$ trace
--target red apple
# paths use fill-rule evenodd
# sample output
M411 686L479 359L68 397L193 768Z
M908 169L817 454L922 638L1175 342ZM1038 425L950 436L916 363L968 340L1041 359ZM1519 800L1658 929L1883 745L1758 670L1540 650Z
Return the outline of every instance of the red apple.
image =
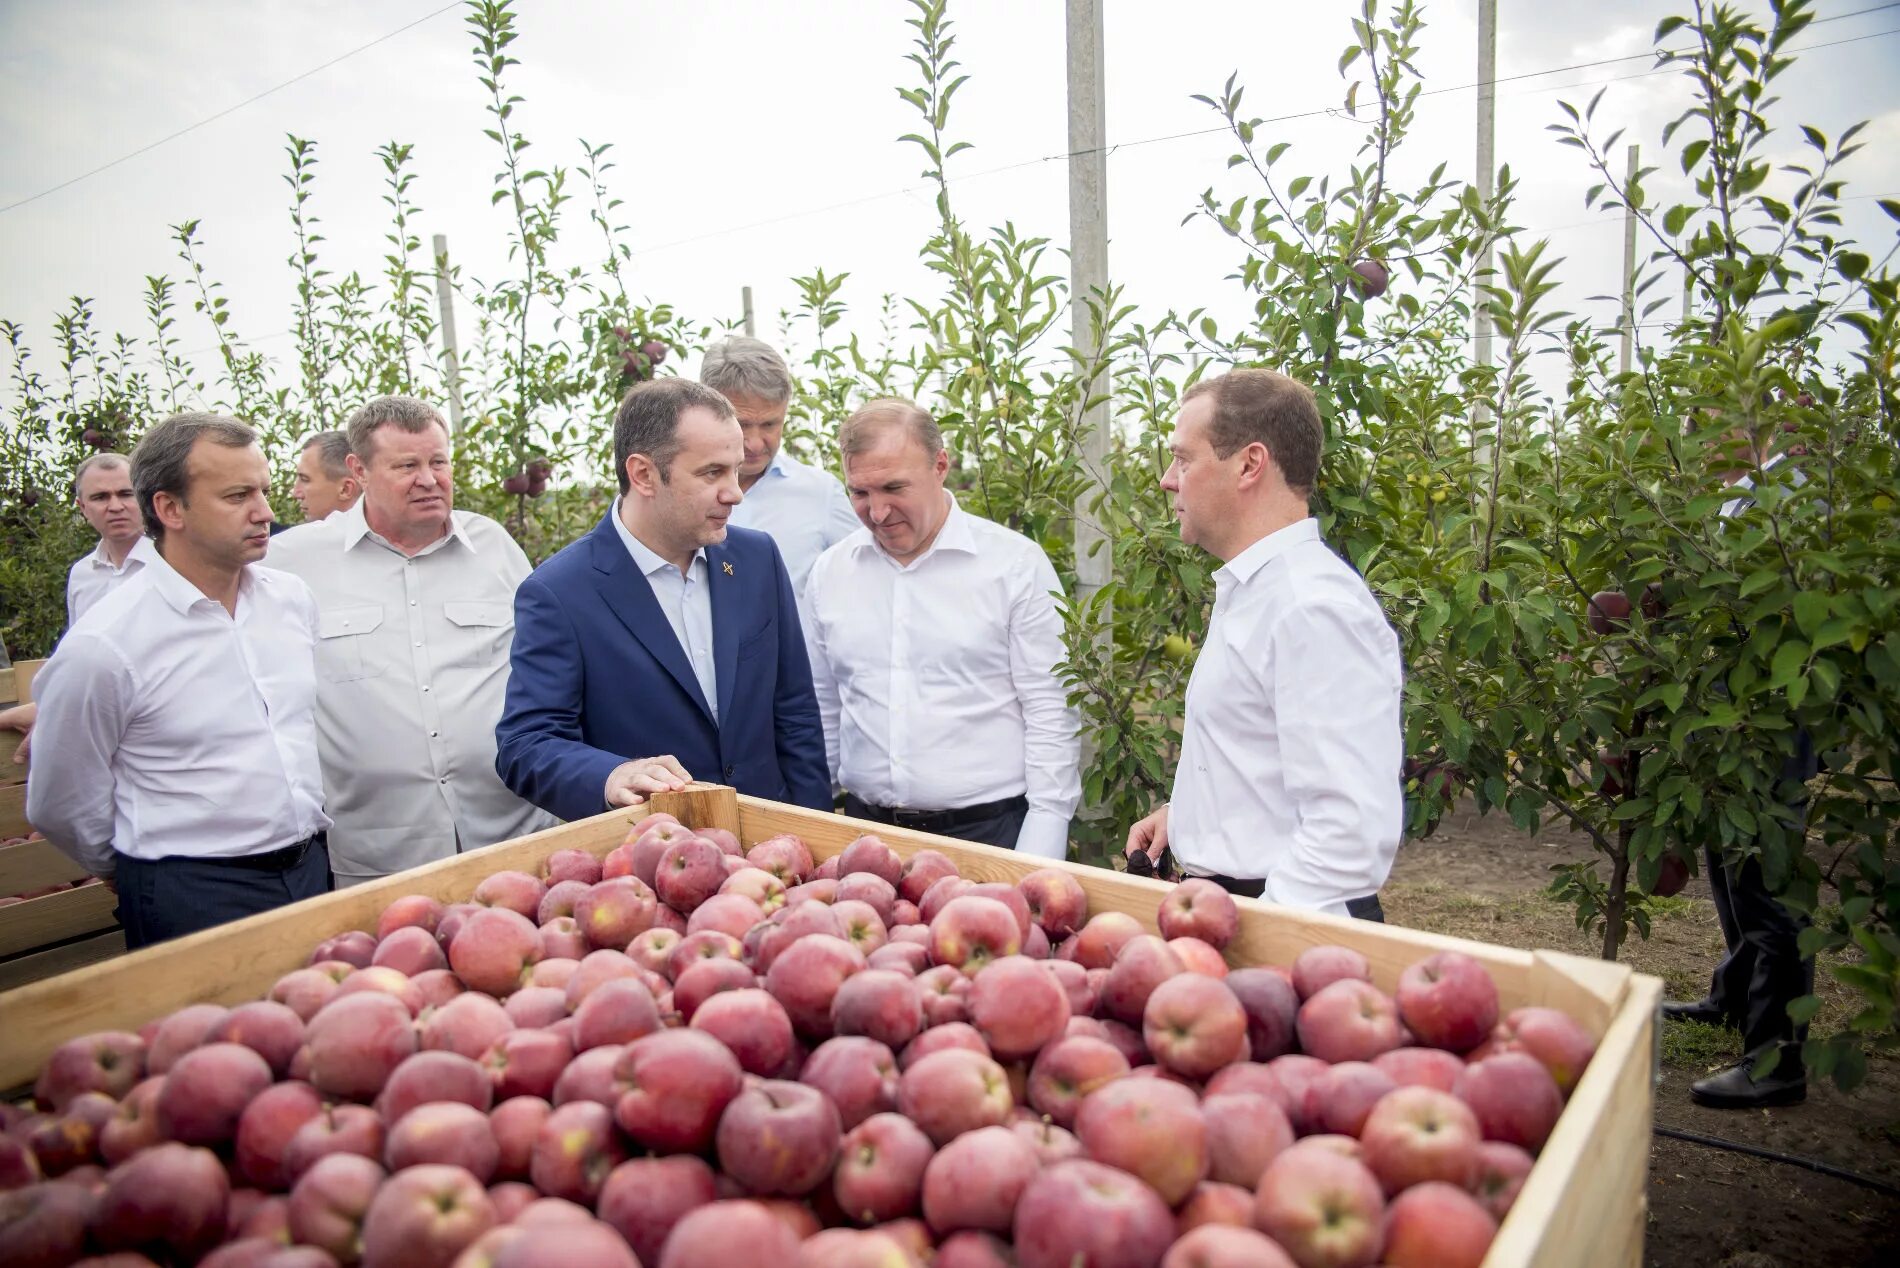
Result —
M896 1108L897 1100L897 1063L889 1046L865 1036L840 1036L826 1041L813 1050L800 1071L799 1080L824 1092L838 1109L842 1127L848 1131L873 1115Z
M1177 1212L1177 1232L1183 1236L1194 1228L1210 1224L1251 1228L1256 1197L1251 1188L1205 1180L1196 1187Z
M837 1110L823 1093L805 1084L766 1080L744 1090L729 1104L719 1123L715 1140L721 1169L751 1194L801 1196L816 1188L829 1175L838 1156L842 1131Z
M37 1102L55 1111L63 1110L68 1102L83 1092L96 1091L121 1099L145 1076L146 1044L135 1034L119 1030L85 1035L60 1044L46 1060L33 1090Z
M449 947L449 964L470 988L503 997L525 984L532 964L543 956L539 930L530 919L512 910L493 906L469 915Z
M1148 1183L1171 1206L1185 1199L1196 1184L1208 1177L1207 1128L1194 1091L1165 1080L1124 1078L1097 1089L1083 1100L1075 1120L1075 1132L1092 1158L1124 1170Z
M821 1041L832 1033L831 1006L841 984L849 977L865 968L864 956L843 939L822 935L803 937L776 958L766 976L766 989L783 1005L797 1032L803 1037Z
M1367 1062L1343 1061L1321 1072L1306 1088L1300 1119L1313 1132L1358 1136L1374 1106L1396 1087L1393 1080L1379 1068Z
M651 883L661 902L684 914L690 914L703 902L716 894L728 875L724 861L724 852L713 842L695 835L671 842L661 853Z
M1161 1261L1160 1268L1299 1268L1273 1240L1256 1230L1214 1223L1191 1229L1175 1243Z
M1161 1197L1135 1177L1091 1160L1074 1160L1056 1164L1040 1172L1025 1189L1016 1207L1013 1227L1015 1248L1020 1268L1070 1268L1079 1263L1094 1268L1137 1268L1158 1264L1174 1238L1174 1217Z
M1509 1051L1524 1052L1543 1063L1566 1098L1595 1053L1596 1043L1589 1033L1570 1016L1556 1009L1532 1006L1515 1009L1506 1016L1484 1048L1484 1056Z
M963 1132L1007 1122L1013 1105L1007 1073L994 1060L963 1048L951 1048L928 1055L906 1068L898 1081L899 1110L918 1124L939 1147Z
M484 1189L467 1171L454 1166L422 1165L393 1175L384 1183L370 1203L362 1224L363 1268L449 1268L461 1251L495 1223L496 1215Z
M700 1152L712 1143L719 1118L742 1087L743 1072L736 1059L723 1043L702 1031L666 1030L637 1040L625 1048L615 1075L628 1088L615 1107L616 1122L634 1141L658 1152Z
M555 1107L539 1130L530 1159L530 1180L542 1193L592 1207L611 1172L627 1159L627 1152L616 1131L612 1112L606 1105L582 1099Z
M1399 979L1397 1002L1401 1018L1422 1045L1458 1052L1468 1051L1484 1041L1497 1023L1499 1007L1497 988L1485 968L1471 957L1453 950L1436 953L1406 968Z
M1260 1093L1236 1093L1205 1097L1202 1103L1202 1115L1207 1127L1209 1179L1254 1189L1269 1163L1294 1142L1294 1132L1288 1117L1273 1098Z
M1387 1214L1383 1259L1390 1268L1480 1268L1497 1230L1496 1223L1483 1205L1462 1189L1443 1182L1428 1181L1405 1190L1393 1200Z
M326 1106L296 1130L285 1149L283 1157L284 1172L294 1182L323 1158L338 1154L378 1159L382 1156L385 1134L382 1119L369 1106L350 1104Z
M810 851L799 838L790 834L781 834L755 844L745 855L749 864L774 875L787 886L798 884L810 878L815 869Z
M1247 1015L1250 1052L1253 1062L1265 1062L1291 1051L1296 1043L1296 1019L1299 1003L1297 992L1285 977L1268 969L1243 968L1230 971L1224 980L1228 988L1240 1002Z
M364 1101L373 1099L396 1066L417 1050L417 1034L408 1008L394 996L367 992L340 997L325 1005L307 1024L307 1044L310 1062L309 1081L324 1096Z
M1165 940L1153 935L1141 934L1127 940L1118 952L1101 989L1100 1006L1107 1015L1132 1026L1142 1026L1148 996L1163 982L1186 971L1184 966Z
M1305 999L1295 1021L1303 1051L1326 1062L1368 1061L1382 1053L1403 1046L1398 1015L1393 1001L1369 983L1353 978L1340 978Z
M1226 946L1239 931L1239 912L1231 895L1215 882L1202 878L1189 878L1176 885L1162 901L1157 912L1157 921L1162 938L1170 940L1180 937L1198 938L1218 951Z
M904 1217L918 1210L926 1171L934 1152L930 1140L916 1124L896 1113L880 1113L868 1116L843 1138L831 1186L840 1211L853 1220L867 1225Z
M1346 947L1331 944L1306 949L1293 961L1291 982L1303 1002L1335 981L1349 979L1371 982L1370 965L1364 954Z
M267 1192L288 1190L292 1177L284 1165L289 1143L304 1124L322 1112L322 1100L310 1085L299 1082L286 1082L269 1087L250 1100L241 1113L235 1133L233 1151L237 1173L248 1182Z
M557 1030L512 1030L499 1037L479 1062L487 1071L494 1086L496 1100L503 1100L522 1095L549 1097L560 1073L573 1058L574 1052L571 1040Z
M1160 982L1147 997L1143 1017L1143 1040L1161 1066L1192 1079L1202 1079L1249 1054L1247 1015L1235 995L1218 979L1195 973L1185 973Z
M849 843L839 855L838 874L840 878L856 872L871 872L895 887L903 877L903 860L886 844L873 834L866 834Z
M1350 1268L1377 1263L1381 1246L1384 1199L1377 1179L1363 1163L1324 1149L1297 1146L1281 1153L1268 1167L1258 1186L1254 1223L1302 1265L1323 1265Z
M529 1176L534 1143L553 1109L547 1099L531 1096L518 1096L500 1102L489 1114L490 1125L497 1144L496 1177L506 1180L524 1180Z
M1054 975L1043 964L1023 956L1005 956L982 968L973 979L967 1005L971 1019L998 1059L1009 1061L1032 1059L1042 1048L1060 1038L1071 1014L1068 995Z
M941 852L931 849L923 849L917 851L904 861L898 885L898 891L902 899L914 905L920 904L924 895L935 882L947 876L956 876L958 872L955 863Z
M212 1043L183 1054L169 1072L155 1102L160 1136L188 1145L219 1147L229 1144L235 1136L240 1115L250 1100L272 1084L273 1076L269 1064L252 1049L236 1043Z
M625 1239L642 1264L657 1264L670 1233L687 1214L716 1200L714 1173L702 1159L687 1155L638 1159L623 1162L610 1173L599 1193L598 1216Z
M1064 1038L1044 1048L1036 1058L1028 1080L1027 1097L1034 1109L1058 1125L1066 1128L1072 1125L1082 1100L1095 1090L1127 1074L1130 1067L1120 1050L1105 1040L1073 1036Z
M1366 1165L1376 1174L1388 1196L1424 1181L1443 1181L1469 1190L1478 1178L1480 1132L1477 1118L1459 1098L1430 1087L1414 1086L1397 1089L1379 1100L1359 1132Z
M688 1212L675 1224L658 1261L658 1268L731 1268L735 1265L793 1265L798 1255L799 1238L761 1202L728 1200L714 1202Z
M513 911L531 920L537 919L539 908L547 889L541 880L527 873L515 870L505 870L488 875L477 885L471 896L473 902L484 907L498 907Z
M87 1223L92 1242L102 1251L150 1251L164 1259L194 1262L219 1242L224 1235L230 1184L223 1166L212 1150L165 1142L140 1153L113 1170L92 1207Z
M1535 1058L1523 1052L1506 1052L1474 1062L1462 1074L1455 1090L1457 1096L1472 1108L1486 1140L1499 1140L1515 1144L1533 1153L1541 1149L1563 1109L1563 1096L1546 1067Z
M563 849L549 855L544 864L545 878L550 887L565 882L577 882L590 885L600 880L601 866L600 860L586 850L576 849Z
M1008 1128L999 1126L979 1129L954 1138L932 1157L924 1172L922 1192L923 1216L939 1236L964 1229L1008 1233L1020 1195L1041 1168L1034 1149Z
M1022 932L1015 914L1002 901L992 898L965 894L946 903L931 922L932 958L936 964L954 966L971 977L992 961L1017 954L1021 946Z
M391 1125L385 1147L385 1162L392 1173L423 1164L442 1164L462 1167L484 1185L495 1176L500 1151L487 1113L462 1102L443 1101L419 1105Z
M573 1014L575 1025L574 1046L578 1052L607 1045L622 1045L662 1029L663 1021L653 994L643 982L627 978L617 978L602 983L587 994Z
M472 1060L478 1059L504 1034L514 1029L514 1023L502 1005L490 996L470 991L426 1012L419 1021L420 1046L424 1049L450 1052Z
M1483 1141L1478 1146L1477 1179L1472 1187L1474 1194L1496 1221L1501 1223L1513 1205L1534 1164L1532 1156L1522 1148L1502 1141Z

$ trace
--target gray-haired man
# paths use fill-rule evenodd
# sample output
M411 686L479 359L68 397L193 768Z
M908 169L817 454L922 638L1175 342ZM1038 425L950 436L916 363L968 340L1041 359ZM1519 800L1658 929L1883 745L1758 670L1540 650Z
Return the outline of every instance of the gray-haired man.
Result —
M130 461L121 453L95 453L80 463L74 474L74 494L82 515L99 535L98 546L75 562L69 572L66 597L68 626L75 624L87 609L137 572L155 556L150 539L146 537L133 486Z
M791 372L777 351L759 339L736 335L709 347L700 372L701 383L721 393L733 406L742 430L744 449L738 480L745 499L732 511L731 524L766 532L777 543L792 583L802 621L808 621L810 609L804 594L809 574L819 554L857 530L859 523L839 480L830 473L792 458L780 450L793 383Z
M495 736L509 673L515 587L531 572L527 558L501 525L476 513L454 510L448 427L434 407L412 397L390 396L365 404L348 422L349 469L365 491L358 503L323 520L291 529L273 540L266 564L304 579L318 604L317 717L327 807L335 822L329 846L339 885L361 882L551 826L553 820L511 793L495 775Z

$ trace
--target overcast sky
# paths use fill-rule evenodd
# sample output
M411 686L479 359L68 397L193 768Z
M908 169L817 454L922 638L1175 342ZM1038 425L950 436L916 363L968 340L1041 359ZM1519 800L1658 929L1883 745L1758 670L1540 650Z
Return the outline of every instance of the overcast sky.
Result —
M284 134L317 141L325 267L378 272L386 227L375 147L390 139L414 143L421 233L444 232L466 272L488 277L505 268L505 220L489 203L497 162L460 8L435 0L0 0L0 209L0 315L26 323L43 365L52 362L51 316L72 294L93 297L104 325L137 332L144 275L182 272L166 226L199 217L207 267L225 286L239 332L272 356L289 359L292 288ZM845 298L868 323L883 292L930 297L939 288L917 259L935 217L919 151L895 140L917 122L893 86L912 83L910 7L899 0L782 1L522 0L510 88L525 98L516 118L537 165L573 164L580 138L612 142L640 291L703 320L736 319L743 284L755 288L762 334L773 337L797 273L850 272ZM1236 251L1205 223L1181 224L1209 184L1228 195L1259 192L1225 173L1231 142L1222 135L1175 137L1219 122L1190 95L1215 92L1236 71L1252 115L1277 116L1337 107L1345 87L1335 67L1358 5L1339 0L1106 0L1111 270L1150 317L1169 307L1240 311ZM1565 256L1566 303L1616 289L1621 221L1587 212L1581 199L1594 176L1546 131L1564 97L1581 103L1608 81L1599 115L1660 159L1659 128L1686 100L1682 82L1637 60L1512 81L1513 76L1647 51L1657 19L1686 5L1609 0L1590 5L1500 0L1498 150L1524 184L1516 221ZM1061 0L962 0L951 9L968 84L958 97L950 131L976 146L953 160L957 208L973 227L1004 222L1062 245L1067 239L1064 28ZM1856 14L1812 27L1798 42L1817 46L1784 81L1785 158L1795 156L1800 121L1828 131L1870 118L1849 194L1900 193L1900 6L1872 0L1822 0L1820 16ZM1402 178L1446 160L1457 177L1473 173L1476 0L1428 2L1419 66L1428 80ZM1342 172L1361 135L1352 122L1321 115L1273 125L1289 172ZM1878 257L1896 228L1865 197L1848 205L1849 224ZM96 175L34 196L306 73L307 77ZM598 258L582 206L571 203L562 259ZM183 346L210 369L210 327L186 312Z

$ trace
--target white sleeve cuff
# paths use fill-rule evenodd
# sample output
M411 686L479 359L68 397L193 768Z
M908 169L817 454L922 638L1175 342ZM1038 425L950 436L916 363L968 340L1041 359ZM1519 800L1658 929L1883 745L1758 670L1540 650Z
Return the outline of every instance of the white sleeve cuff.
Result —
M1016 842L1016 852L1048 859L1065 859L1068 854L1068 840L1069 818L1048 812L1031 809L1026 816Z

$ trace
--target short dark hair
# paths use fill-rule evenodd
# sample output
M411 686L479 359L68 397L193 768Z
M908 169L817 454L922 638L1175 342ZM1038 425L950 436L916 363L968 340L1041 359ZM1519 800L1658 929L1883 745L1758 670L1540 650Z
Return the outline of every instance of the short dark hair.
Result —
M677 431L679 419L689 408L704 407L723 419L736 421L736 412L727 398L717 391L689 379L672 377L640 383L628 391L614 415L613 452L619 491L624 496L630 488L626 462L634 453L646 456L657 467L663 483L670 480L669 466L679 450Z
M349 440L346 434L339 430L329 430L314 434L305 440L299 452L306 452L313 447L318 448L320 465L324 473L329 479L339 481L350 476L346 460L351 452Z
M156 513L154 501L157 493L169 493L184 502L189 483L188 458L201 436L228 448L245 448L258 444L256 434L248 425L230 416L201 412L171 415L148 431L134 449L130 459L134 488L146 532L155 540L162 540L166 529Z
M1183 404L1208 394L1214 398L1214 418L1208 434L1216 456L1225 460L1246 445L1258 442L1265 446L1291 491L1309 496L1316 486L1324 434L1316 399L1310 388L1291 377L1266 369L1241 369L1197 383L1182 396Z
M440 427L447 437L449 428L441 413L432 405L413 396L387 395L372 399L357 410L345 424L349 450L366 463L372 458L375 433L385 424L392 424L410 434L420 434L432 427Z

